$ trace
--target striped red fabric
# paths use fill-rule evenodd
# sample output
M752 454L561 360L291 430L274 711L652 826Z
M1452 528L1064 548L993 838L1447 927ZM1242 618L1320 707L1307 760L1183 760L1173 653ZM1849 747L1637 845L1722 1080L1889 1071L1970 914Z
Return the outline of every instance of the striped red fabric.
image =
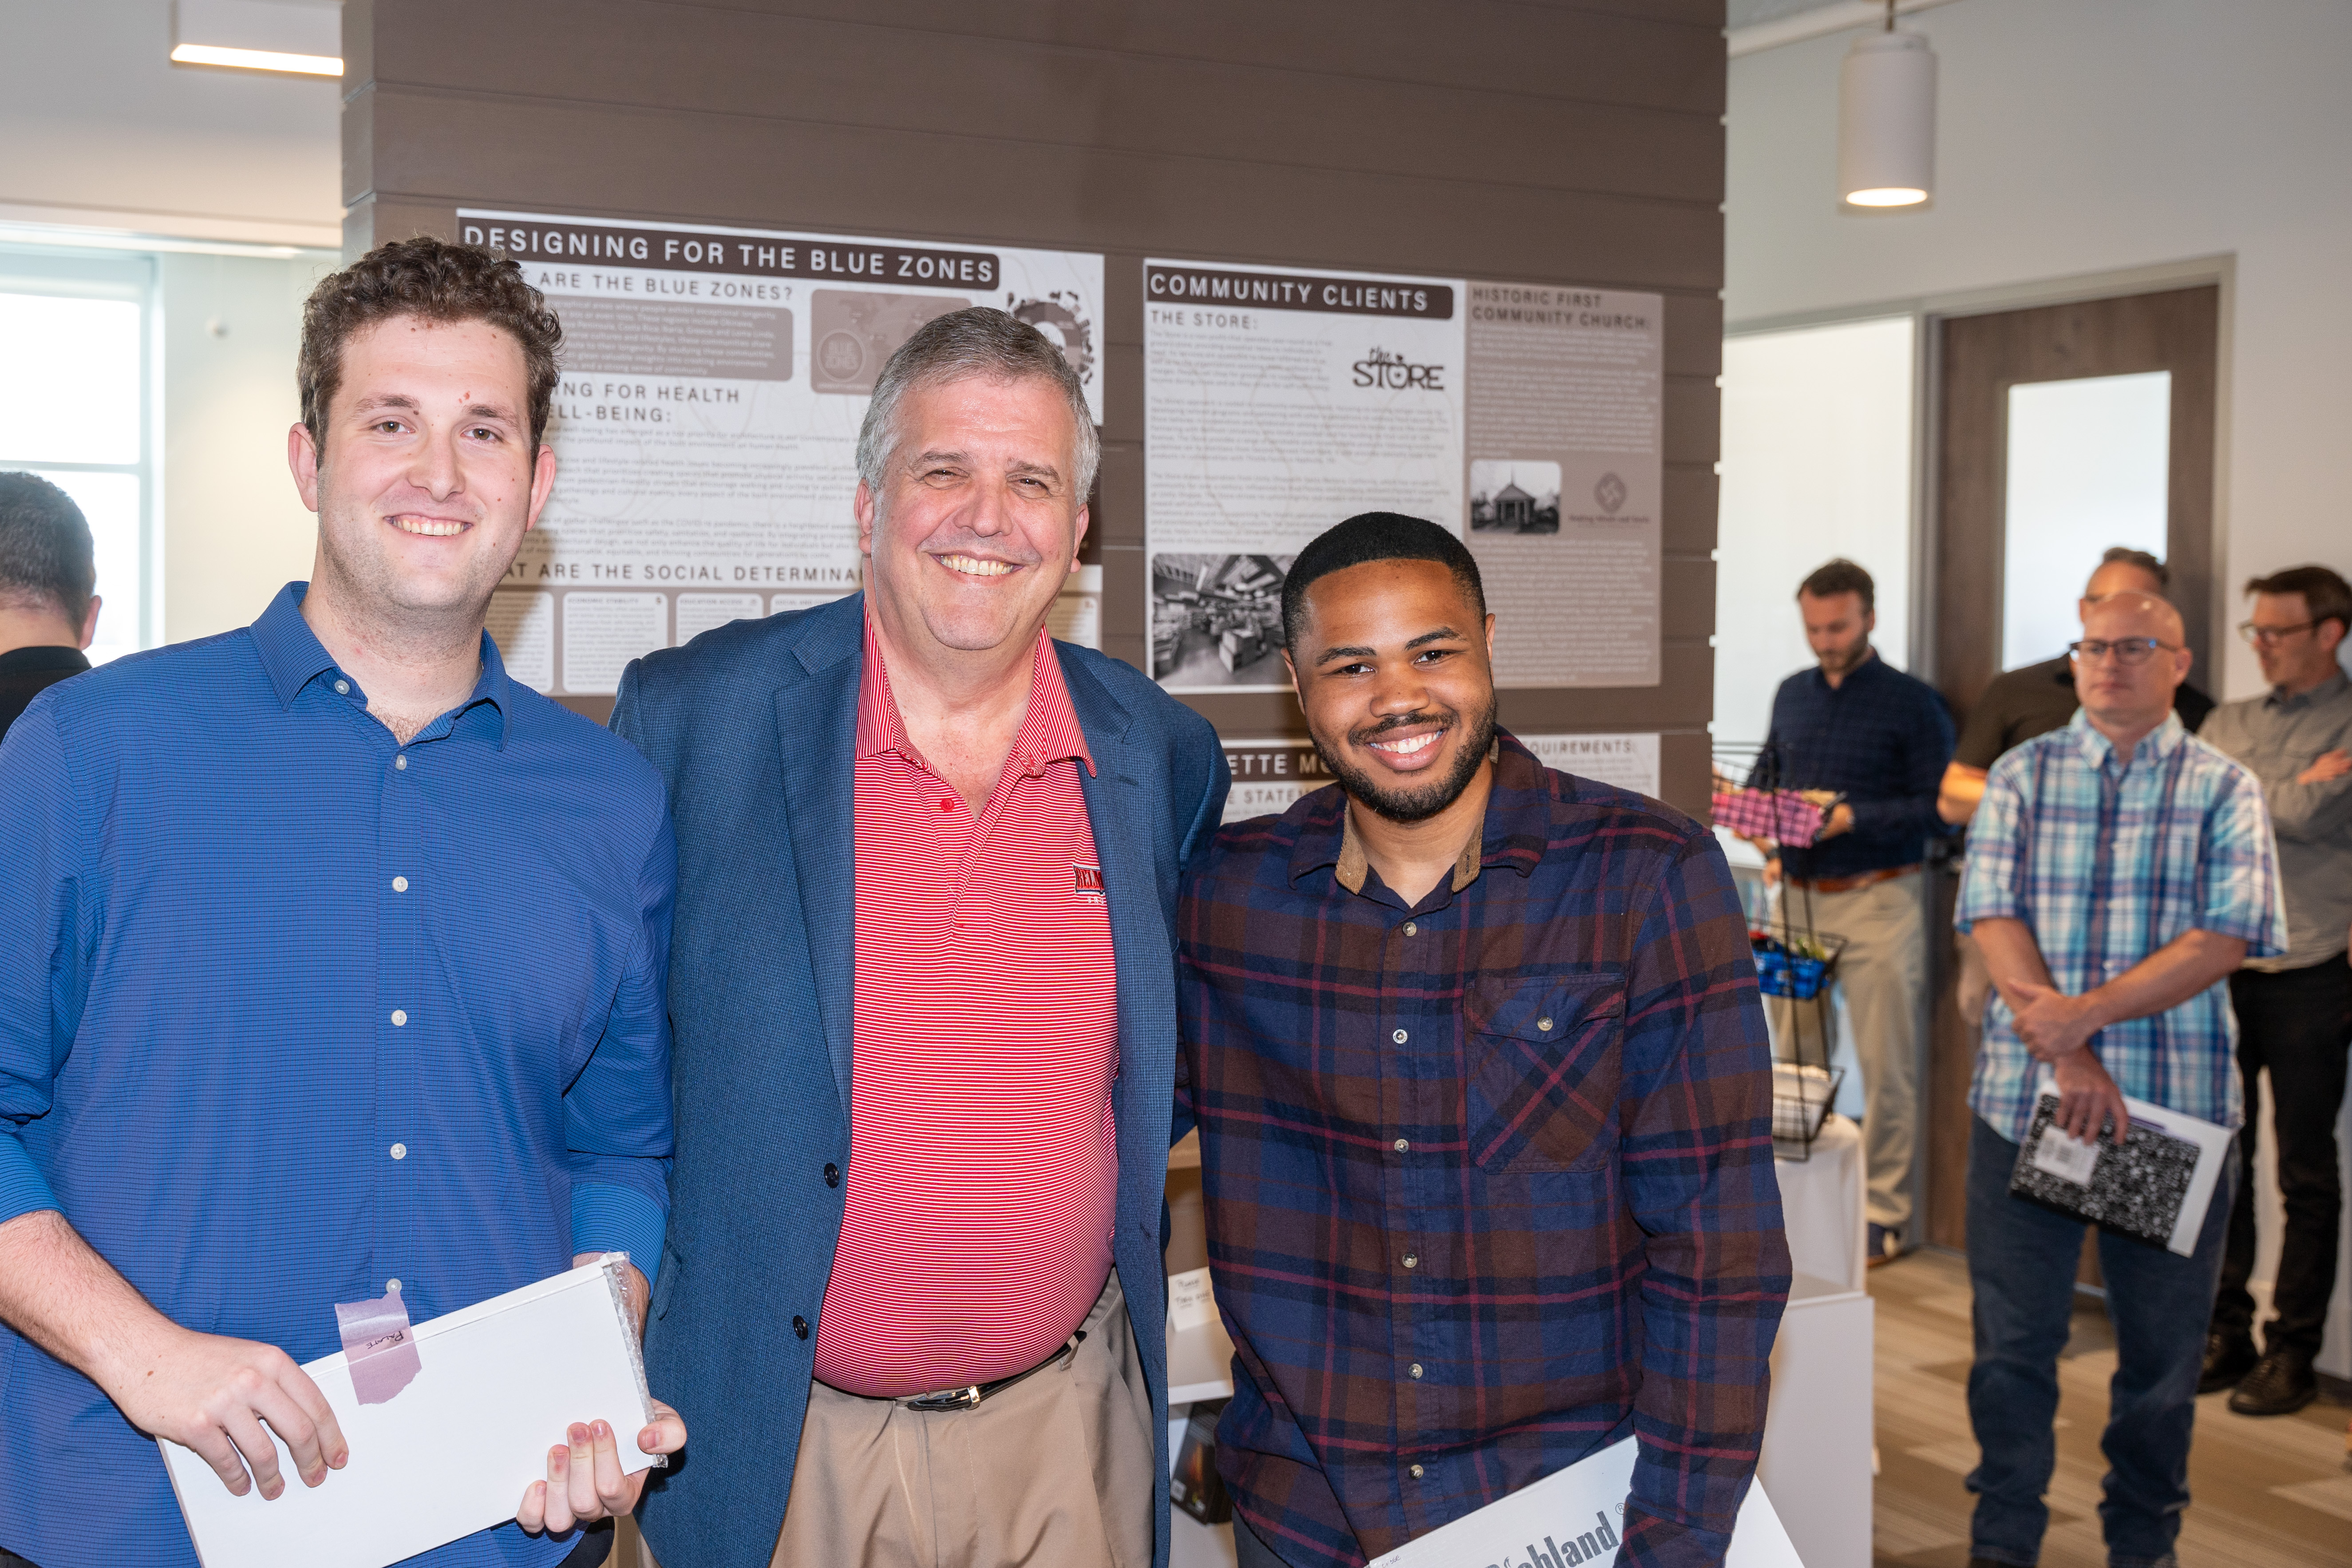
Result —
M814 1372L827 1384L868 1397L902 1397L1006 1377L1042 1362L1080 1324L1108 1276L1118 1177L1110 1089L1117 1070L1117 998L1109 922L1077 768L1093 766L1049 638L1039 635L1029 708L991 800L971 808L906 739L870 622L866 632L856 763L854 1068L845 1221L819 1320Z

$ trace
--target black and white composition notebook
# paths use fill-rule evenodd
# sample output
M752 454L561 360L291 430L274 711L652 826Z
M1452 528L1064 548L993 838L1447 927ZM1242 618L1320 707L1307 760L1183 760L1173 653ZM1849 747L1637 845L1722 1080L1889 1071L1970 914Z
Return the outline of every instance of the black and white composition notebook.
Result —
M2234 1134L2231 1130L2128 1097L2125 1101L2132 1124L2121 1147L2105 1136L2085 1143L2053 1125L2060 1100L2054 1093L2043 1092L2011 1178L2010 1194L2102 1228L2186 1257L2192 1255Z

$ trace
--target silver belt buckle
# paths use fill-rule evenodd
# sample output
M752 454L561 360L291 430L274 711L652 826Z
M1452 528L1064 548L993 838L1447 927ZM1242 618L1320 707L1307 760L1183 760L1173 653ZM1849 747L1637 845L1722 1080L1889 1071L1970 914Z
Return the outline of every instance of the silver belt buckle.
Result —
M927 1413L973 1409L982 1401L979 1385L969 1385L963 1388L935 1393L907 1400L904 1404L908 1409Z

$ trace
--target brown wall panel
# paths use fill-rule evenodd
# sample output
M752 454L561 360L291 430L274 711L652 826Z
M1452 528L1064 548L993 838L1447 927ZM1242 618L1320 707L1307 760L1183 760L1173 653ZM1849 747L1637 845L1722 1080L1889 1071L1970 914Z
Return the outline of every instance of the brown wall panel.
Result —
M1302 169L1344 169L1451 179L1468 167L1494 184L1711 200L1721 184L1722 132L1713 113L1585 102L1465 86L1332 76L1269 60L1246 66L980 37L899 55L893 90L875 93L866 70L876 43L871 25L646 5L638 0L605 0L575 5L571 25L551 33L518 12L436 0L410 6L435 33L468 31L476 48L453 60L433 54L438 76L379 68L378 85L461 91L492 101L533 100L530 78L519 84L510 61L530 55L533 77L561 79L566 98L610 106L690 110L710 119L964 134L977 123L1002 140L1179 156L1224 158ZM711 59L760 59L760 74L710 72ZM643 32L642 47L614 52L607 37Z
M1664 474L1664 550L1667 555L1688 554L1711 557L1717 537L1719 480L1712 465L1677 465L1669 463Z
M374 190L468 205L583 214L714 219L941 239L983 237L1003 243L1363 267L1367 269L1543 278L1618 288L1719 287L1722 216L1716 204L1497 186L1468 174L1456 178L1298 169L1207 157L1178 158L961 135L718 118L692 111L443 95L380 84L350 106L373 116L366 168L348 171L347 201ZM1560 275L1559 234L1585 236L1574 278Z
M486 56L509 89L521 77L532 91L559 97L571 83L548 50L569 33L625 61L658 51L662 35L707 13L718 18L829 20L860 28L867 40L856 73L879 97L899 93L906 57L933 50L952 53L995 42L1202 62L1251 71L1275 63L1302 73L1721 115L1726 77L1721 0L1623 0L1594 5L1528 4L1522 0L1201 0L1187 5L1120 3L1044 5L1030 0L789 0L785 3L614 5L600 36L572 21L584 7L557 4L455 5L446 0L373 0L378 13L373 79L446 83L471 75L451 54L477 52L476 37L497 17L518 17L525 27L521 47ZM756 82L775 62L719 55L687 62L689 82L733 70Z
M1038 6L1024 0L708 0L692 5L642 0L346 0L345 163L349 246L451 227L458 205L1093 250L1105 255L1105 451L1087 553L1105 566L1104 651L1144 661L1142 259L1152 255L1640 289L1666 295L1662 681L1659 687L1505 693L1504 721L1527 731L1660 731L1665 796L1704 811L1710 711L1721 327L1724 61L1721 0L1297 0ZM1285 695L1192 698L1229 734L1297 733L1296 702Z

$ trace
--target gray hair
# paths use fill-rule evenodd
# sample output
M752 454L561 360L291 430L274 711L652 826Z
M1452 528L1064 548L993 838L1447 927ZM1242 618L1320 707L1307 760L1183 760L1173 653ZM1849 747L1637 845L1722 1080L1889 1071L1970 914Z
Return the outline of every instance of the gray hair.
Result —
M857 442L856 465L859 477L877 498L884 494L885 473L898 441L896 419L900 401L911 390L977 377L1001 382L1036 377L1050 379L1064 394L1075 422L1076 503L1083 506L1090 494L1099 462L1100 442L1079 376L1058 347L1031 325L992 307L973 307L938 316L923 325L893 353L877 378Z

